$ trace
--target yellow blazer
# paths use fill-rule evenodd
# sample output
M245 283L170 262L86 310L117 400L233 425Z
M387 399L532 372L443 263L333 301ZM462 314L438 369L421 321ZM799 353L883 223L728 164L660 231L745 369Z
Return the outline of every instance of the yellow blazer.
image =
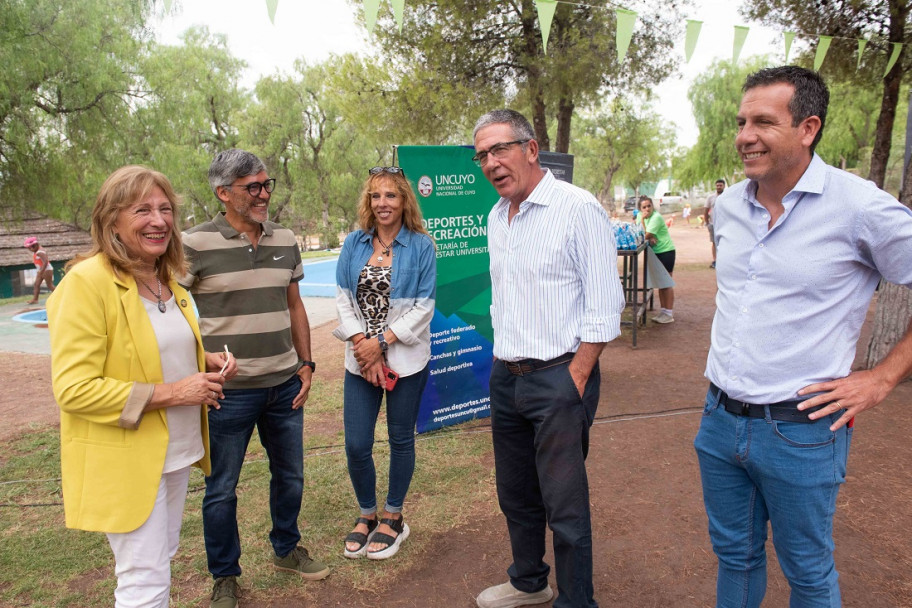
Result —
M53 391L61 412L61 467L66 527L113 533L131 532L143 524L151 514L161 478L169 439L165 408L142 414L156 384L164 382L155 334L132 277L118 278L102 254L74 265L46 302L51 342ZM197 340L198 370L205 370L204 352L195 315L188 293L173 280L168 284ZM204 457L195 465L210 473L207 409L201 404L200 411Z

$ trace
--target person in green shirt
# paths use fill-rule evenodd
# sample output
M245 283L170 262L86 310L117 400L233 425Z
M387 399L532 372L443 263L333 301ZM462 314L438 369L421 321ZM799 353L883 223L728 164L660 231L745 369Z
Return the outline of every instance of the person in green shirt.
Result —
M657 257L670 275L672 275L675 262L675 247L669 234L667 225L661 215L655 211L652 199L643 195L638 202L639 219L643 226L646 240L652 248ZM660 313L651 319L656 322L664 324L673 322L674 291L673 287L659 289Z

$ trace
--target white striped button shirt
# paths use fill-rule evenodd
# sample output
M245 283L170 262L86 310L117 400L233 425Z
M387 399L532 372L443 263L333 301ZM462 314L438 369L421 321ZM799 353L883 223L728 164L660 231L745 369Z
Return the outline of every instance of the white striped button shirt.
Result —
M507 362L529 358L547 360L578 349L581 342L594 343L607 342L620 335L620 316L625 304L617 268L616 244L608 215L591 194L573 185L556 180L548 170L527 200L521 203L519 212L508 222L509 201L501 197L488 216L488 240L492 285L491 315L494 332L494 356Z

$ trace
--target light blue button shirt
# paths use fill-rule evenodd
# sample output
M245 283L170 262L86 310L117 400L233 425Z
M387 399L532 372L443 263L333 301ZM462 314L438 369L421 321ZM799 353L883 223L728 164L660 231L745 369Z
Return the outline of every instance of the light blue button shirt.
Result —
M782 201L785 210L772 229L768 229L769 213L756 200L757 183L746 179L720 194L713 211L717 252L716 272L718 288L706 377L735 399L753 403L770 403L795 398L798 390L810 384L844 377L850 373L858 338L873 292L881 276L892 282L912 288L912 212L871 182L827 165L815 154L803 176Z
M500 359L511 361L529 358L548 360L578 349L581 342L598 343L611 341L620 334L620 316L625 304L617 268L616 244L608 215L591 194L571 184L556 180L549 170L544 175L512 220L508 221L509 200L501 198L488 216L488 236L492 289L491 315L494 332L493 354Z

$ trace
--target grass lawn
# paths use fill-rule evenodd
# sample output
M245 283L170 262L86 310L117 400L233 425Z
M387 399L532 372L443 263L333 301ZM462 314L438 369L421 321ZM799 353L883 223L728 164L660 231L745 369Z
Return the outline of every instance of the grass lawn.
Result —
M354 589L366 589L375 584L380 565L389 576L415 566L436 534L462 524L470 514L461 506L491 502L493 472L485 457L491 452L489 433L464 433L452 429L420 436L417 445L417 467L406 506L406 518L429 533L415 534L403 552L390 562L350 561L341 556L342 541L358 513L346 468L342 427L342 381L326 382L315 381L305 414L305 488L300 521L303 545L333 569L333 576L348 581ZM65 529L60 488L59 443L56 429L24 434L6 445L0 462L0 605L91 607L111 605L115 583L112 556L104 534ZM268 464L257 438L252 439L238 487L238 507L242 548L243 584L246 598L292 596L311 606L313 587L302 586L295 577L281 576L272 569L269 541ZM180 549L172 565L172 607L197 606L210 590L202 532L201 504L204 484L203 475L195 468L191 475ZM385 420L381 413L375 444L379 488L385 488L388 457Z

